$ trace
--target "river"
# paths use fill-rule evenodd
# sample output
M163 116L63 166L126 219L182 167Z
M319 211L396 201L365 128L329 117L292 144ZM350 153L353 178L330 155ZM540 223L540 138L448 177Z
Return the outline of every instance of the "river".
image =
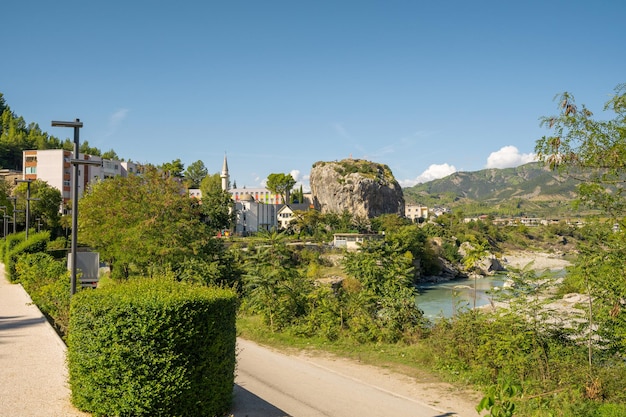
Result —
M418 306L424 313L424 317L431 320L442 317L450 318L461 309L466 310L474 308L474 297L476 297L475 306L480 307L490 304L493 298L493 294L489 294L493 288L502 288L504 284L509 278L507 272L503 272L494 275L479 278L475 281L471 278L438 283L428 284L419 284L417 287L419 294L416 298L416 302ZM566 268L555 268L551 271L557 279L565 276L566 272ZM476 282L476 291L474 291L474 282Z
M457 310L462 309L470 309L474 307L474 297L476 297L475 307L480 307L489 304L492 297L488 292L495 287L502 287L507 278L506 274L497 274L497 275L480 278L476 280L476 291L474 291L474 279L463 279L440 283L432 284L422 284L418 285L419 295L416 300L418 307L424 312L424 316L431 320L441 317L452 317Z

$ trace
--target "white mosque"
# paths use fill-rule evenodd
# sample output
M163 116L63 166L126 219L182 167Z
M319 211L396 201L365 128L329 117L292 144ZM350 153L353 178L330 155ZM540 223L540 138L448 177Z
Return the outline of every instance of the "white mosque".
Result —
M230 188L230 179L226 154L224 157L222 169L220 174L222 190L229 191L235 203L235 209L237 214L237 218L234 233L241 235L246 235L263 230L268 231L279 228L285 228L293 218L293 212L296 210L308 210L311 204L285 204L281 195L273 193L265 188ZM190 189L188 195L201 199L201 190L197 189Z

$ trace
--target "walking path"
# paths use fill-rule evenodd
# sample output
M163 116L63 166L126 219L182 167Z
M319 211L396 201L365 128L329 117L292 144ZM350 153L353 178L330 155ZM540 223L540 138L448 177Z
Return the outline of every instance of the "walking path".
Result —
M89 415L76 410L70 403L70 391L67 383L66 346L37 307L32 302L29 296L20 284L10 284L4 275L4 265L0 265L0 416L39 417L76 417Z

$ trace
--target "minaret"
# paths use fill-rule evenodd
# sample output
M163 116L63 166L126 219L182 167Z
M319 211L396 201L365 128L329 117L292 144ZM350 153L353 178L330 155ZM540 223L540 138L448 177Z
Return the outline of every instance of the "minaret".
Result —
M229 189L229 176L227 160L226 153L223 161L223 165L220 177L221 177L222 183L222 190L224 191L228 191Z

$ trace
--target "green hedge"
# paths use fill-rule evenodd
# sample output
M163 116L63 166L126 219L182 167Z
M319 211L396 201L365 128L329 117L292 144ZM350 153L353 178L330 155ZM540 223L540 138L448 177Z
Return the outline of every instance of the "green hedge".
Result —
M80 292L72 298L70 310L70 326L68 342L69 381L74 405L95 415L136 416L211 416L224 414L231 407L234 379L236 331L235 332L236 294L231 290L202 287L161 278L133 280L125 283Z
M20 233L13 235L7 236L4 258L5 268L5 273L8 280L15 283L18 279L16 275L15 266L19 257L25 254L29 254L41 252L45 252L48 243L50 239L50 231L43 231L45 232L31 233L26 241L25 237L25 233Z
M18 233L8 234L5 239L2 245L0 245L2 247L1 254L3 263L7 264L7 257L12 248L14 248L16 245L25 240L25 232Z
M70 273L67 268L65 261L59 261L45 253L40 252L32 254L26 254L18 258L15 268L16 272L15 278L21 283L39 309L51 319L56 330L65 338L69 321L70 287Z

